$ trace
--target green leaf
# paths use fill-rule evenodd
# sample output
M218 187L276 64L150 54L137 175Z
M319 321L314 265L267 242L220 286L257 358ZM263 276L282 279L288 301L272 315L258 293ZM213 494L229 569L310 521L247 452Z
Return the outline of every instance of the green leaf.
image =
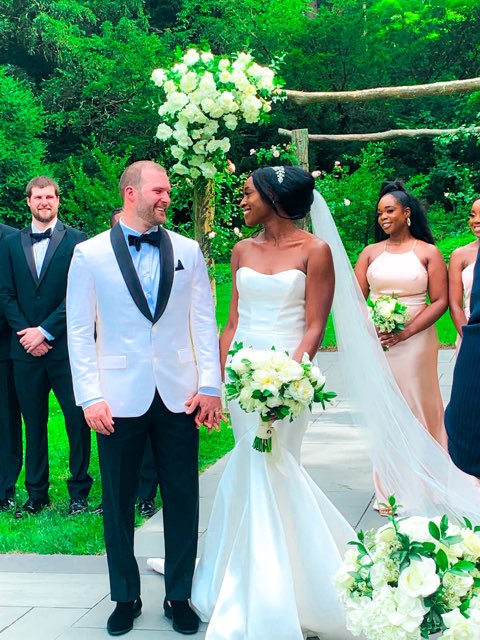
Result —
M437 553L435 559L436 564L441 571L445 571L448 569L449 561L448 563L448 558L444 550L440 549Z
M428 525L428 529L430 534L434 539L439 540L440 540L441 537L439 527L433 521L429 521Z

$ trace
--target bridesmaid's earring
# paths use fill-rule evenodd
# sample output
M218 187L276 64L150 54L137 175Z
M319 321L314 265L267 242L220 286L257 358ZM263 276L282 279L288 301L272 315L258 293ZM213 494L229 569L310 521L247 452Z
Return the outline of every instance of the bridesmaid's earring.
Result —
M406 223L407 221L407 226L410 227L411 225L411 221L410 217L408 217Z

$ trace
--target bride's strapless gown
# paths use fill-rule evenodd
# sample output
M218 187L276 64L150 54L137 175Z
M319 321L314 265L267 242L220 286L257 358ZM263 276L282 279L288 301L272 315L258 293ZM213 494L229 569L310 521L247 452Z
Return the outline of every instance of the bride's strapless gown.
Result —
M258 422L257 414L246 414L235 401L230 408L236 444L219 484L206 536L204 550L194 577L192 603L204 621L210 621L206 636L207 640L302 640L308 631L326 640L345 640L352 637L345 627L343 615L332 580L340 565L348 541L356 538L353 530L309 476L300 462L300 448L310 415L307 411L292 423L285 421L275 423L282 449L278 461L253 449L252 444ZM271 275L263 274L242 266L236 274L239 297L239 321L234 340L255 348L294 350L303 336L305 325L305 274L296 268Z
M385 353L397 383L412 412L438 442L447 450L447 437L444 425L444 408L439 386L437 361L439 346L436 327L433 325L404 341L398 343ZM367 271L371 299L376 300L379 296L397 294L399 301L407 306L411 320L425 308L428 288L428 273L416 254L414 248L410 251L398 254L388 252L386 249L371 263Z

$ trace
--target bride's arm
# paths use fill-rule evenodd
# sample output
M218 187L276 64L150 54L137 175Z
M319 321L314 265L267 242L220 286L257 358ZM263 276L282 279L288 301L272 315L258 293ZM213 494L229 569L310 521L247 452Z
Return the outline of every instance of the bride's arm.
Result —
M220 358L222 377L224 377L225 367L228 352L236 330L238 322L238 292L236 284L236 273L239 267L239 243L233 247L231 261L232 287L232 292L228 320L220 338Z
M292 355L293 359L300 361L306 351L312 360L317 352L324 335L326 325L333 300L335 281L335 276L331 252L328 244L320 240L316 240L312 245L307 258L306 285L305 312L305 333L299 345Z

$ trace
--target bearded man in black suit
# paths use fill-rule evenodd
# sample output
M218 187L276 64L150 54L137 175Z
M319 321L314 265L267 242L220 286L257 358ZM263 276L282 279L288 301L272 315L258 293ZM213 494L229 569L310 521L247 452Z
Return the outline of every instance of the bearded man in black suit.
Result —
M67 481L70 498L69 513L73 515L85 511L92 480L88 473L90 454L90 431L84 420L82 410L75 405L67 346L65 301L68 270L75 246L86 239L86 234L65 225L58 220L59 192L57 183L49 177L41 176L30 181L26 189L27 202L32 215L31 224L19 233L6 239L0 265L0 304L12 330L11 355L13 362L15 385L26 429L25 483L29 497L21 509L26 513L36 514L50 503L47 426L49 409L48 405L50 390L54 391L64 415L70 450L69 460L70 476Z
M22 437L21 416L13 380L13 366L10 357L11 330L0 308L0 444L0 511L7 511L15 507L15 487L22 465ZM16 229L0 223L0 255L5 249L5 239L9 236L19 233Z

